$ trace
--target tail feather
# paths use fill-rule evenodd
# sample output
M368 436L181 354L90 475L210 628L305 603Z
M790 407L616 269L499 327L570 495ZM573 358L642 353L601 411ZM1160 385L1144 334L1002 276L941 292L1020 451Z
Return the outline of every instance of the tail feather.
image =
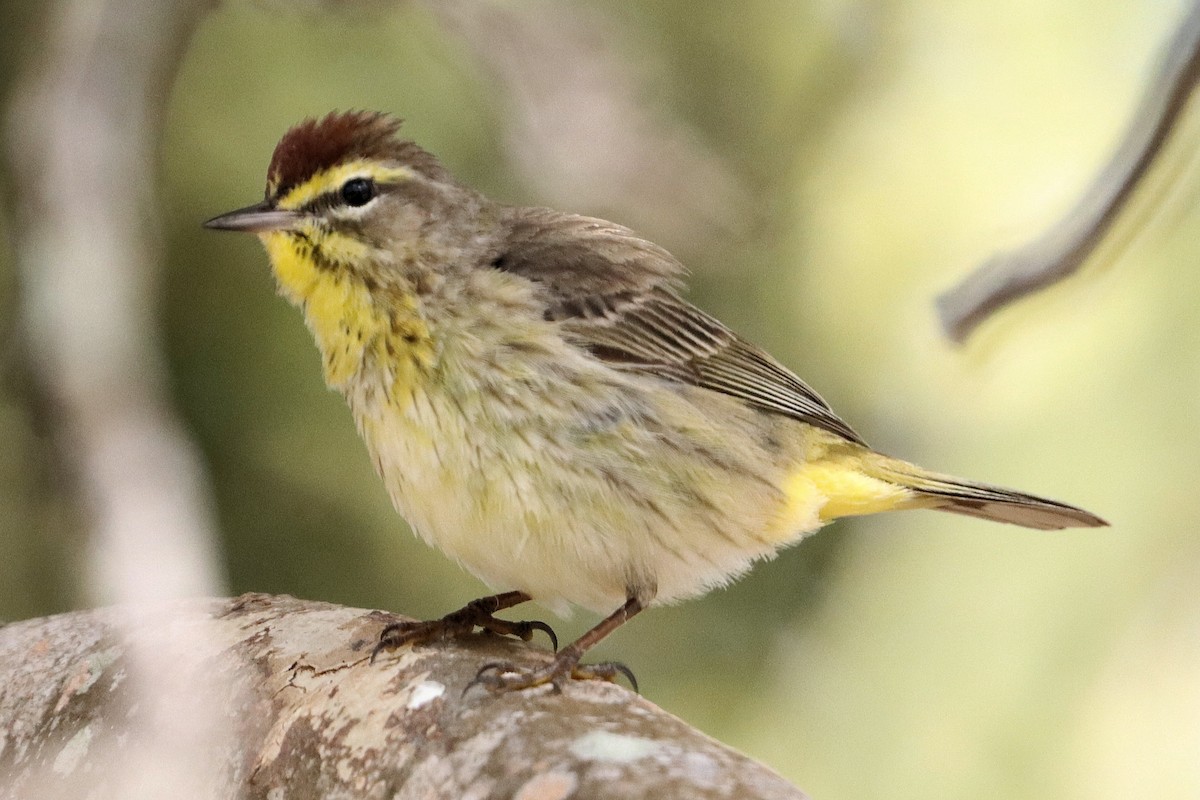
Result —
M993 521L1008 523L1041 530L1053 530L1075 527L1099 527L1109 525L1105 520L1083 509L1064 503L1004 488L926 471L912 464L887 457L869 466L871 476L911 489L919 495L923 506Z

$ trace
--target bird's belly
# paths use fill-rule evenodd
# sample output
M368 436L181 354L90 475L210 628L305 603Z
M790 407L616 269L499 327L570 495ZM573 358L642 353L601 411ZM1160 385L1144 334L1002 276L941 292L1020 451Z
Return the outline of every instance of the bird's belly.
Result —
M599 429L593 417L562 410L573 405L560 396L547 404L556 411L532 416L497 414L496 407L474 408L470 398L417 394L405 408L358 415L361 430L396 508L418 534L497 590L520 589L558 612L571 603L602 613L611 612L633 592L665 602L698 594L732 579L803 531L778 534L780 516L787 508L778 470L764 466L770 459L744 444L726 449L701 446L691 420L622 421L609 414ZM720 432L709 427L702 434L716 442L738 432Z

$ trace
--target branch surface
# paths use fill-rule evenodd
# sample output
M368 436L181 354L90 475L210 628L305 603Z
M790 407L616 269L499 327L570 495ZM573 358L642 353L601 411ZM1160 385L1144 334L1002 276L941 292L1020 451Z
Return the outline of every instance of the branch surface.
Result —
M805 795L767 768L729 749L624 688L607 683L579 682L556 694L549 687L497 696L479 687L463 692L483 663L499 659L525 665L549 658L547 653L516 642L483 635L398 651L368 663L379 630L396 616L279 596L251 594L234 599L184 603L174 630L144 629L131 633L148 643L181 635L178 625L195 626L202 652L194 660L206 679L199 686L221 685L220 697L181 698L181 714L195 701L217 708L235 734L227 751L191 755L218 776L218 788L229 798L437 798L545 800L609 798L797 800ZM128 730L145 711L130 701L125 680L128 641L116 610L100 608L0 627L0 798L112 797L106 776L130 761Z

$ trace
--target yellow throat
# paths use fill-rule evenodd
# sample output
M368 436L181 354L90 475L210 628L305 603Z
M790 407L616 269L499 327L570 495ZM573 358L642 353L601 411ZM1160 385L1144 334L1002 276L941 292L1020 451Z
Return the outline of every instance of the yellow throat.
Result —
M366 363L379 364L390 370L393 387L410 382L416 369L429 367L433 359L432 339L413 292L397 282L375 290L383 296L375 297L361 276L365 268L386 266L395 258L391 252L374 248L359 239L310 221L300 229L301 236L274 230L260 234L282 295L301 309L323 357L324 378L330 387L345 392L350 381ZM366 175L378 180L396 180L404 178L408 170L388 169L369 162L358 161L320 172L290 191L278 204L281 209L297 209L344 183L351 175Z

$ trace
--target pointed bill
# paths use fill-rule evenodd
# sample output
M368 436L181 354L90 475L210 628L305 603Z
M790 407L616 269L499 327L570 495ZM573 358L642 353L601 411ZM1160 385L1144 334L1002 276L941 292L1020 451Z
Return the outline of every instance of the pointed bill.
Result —
M304 217L301 213L294 211L274 209L265 201L260 203L220 215L204 222L202 227L218 230L258 233L291 229Z

